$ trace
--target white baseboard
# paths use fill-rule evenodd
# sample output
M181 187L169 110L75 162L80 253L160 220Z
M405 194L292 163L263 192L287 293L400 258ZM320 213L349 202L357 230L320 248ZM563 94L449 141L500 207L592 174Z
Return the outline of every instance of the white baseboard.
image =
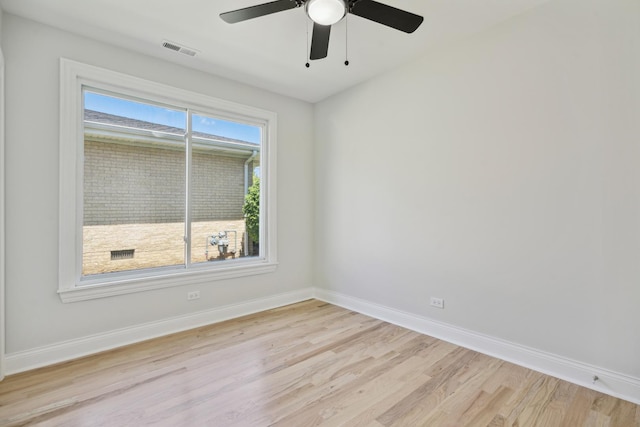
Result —
M13 374L77 358L134 343L231 319L307 300L313 298L313 288L304 289L251 300L235 304L139 325L49 345L25 351L7 354L5 360L6 375Z
M636 403L640 405L640 379L503 340L413 314L332 291L316 288L305 289L252 300L199 312L53 344L21 352L7 354L5 360L5 375L13 374L69 360L141 341L203 326L314 298L339 306L449 342L595 390ZM599 379L595 384L591 381L595 374Z
M640 404L640 379L584 363L475 332L389 307L384 306L329 290L314 288L314 298L342 307L458 345L467 348L582 386L638 404ZM596 383L592 381L594 375L598 377Z

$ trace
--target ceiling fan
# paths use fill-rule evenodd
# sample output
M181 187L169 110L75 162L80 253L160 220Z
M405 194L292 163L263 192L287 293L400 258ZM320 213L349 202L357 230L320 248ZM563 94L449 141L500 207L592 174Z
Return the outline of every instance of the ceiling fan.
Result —
M423 23L423 17L406 11L371 0L277 0L274 1L223 13L219 15L226 23L236 23L255 18L304 6L307 14L314 23L312 37L310 55L311 61L327 57L331 26L341 20L349 13L407 33L412 33Z

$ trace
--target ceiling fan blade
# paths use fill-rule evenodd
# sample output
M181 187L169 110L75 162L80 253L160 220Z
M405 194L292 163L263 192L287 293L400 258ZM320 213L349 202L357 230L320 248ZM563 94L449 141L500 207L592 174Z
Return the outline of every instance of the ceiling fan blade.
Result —
M325 26L314 23L313 30L311 47L310 58L312 60L321 59L326 57L328 52L328 48L330 36L331 26Z
M278 0L271 2L262 4L232 11L221 13L220 16L226 23L235 23L283 11L295 8L299 5L295 0Z
M412 33L422 24L424 17L371 0L361 0L356 2L350 12L355 15L359 16L390 27L408 33Z

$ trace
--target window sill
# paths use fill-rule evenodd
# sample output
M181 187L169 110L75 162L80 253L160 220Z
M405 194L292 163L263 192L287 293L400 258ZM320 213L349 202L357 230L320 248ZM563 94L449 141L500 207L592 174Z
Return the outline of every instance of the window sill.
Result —
M75 287L67 289L59 289L58 293L63 303L68 303L115 296L120 295L179 286L204 284L214 281L270 273L276 271L277 263L262 262L249 265L239 265L217 269L196 269L187 271L183 269L164 272L156 276L136 276L130 275L101 281L79 282Z

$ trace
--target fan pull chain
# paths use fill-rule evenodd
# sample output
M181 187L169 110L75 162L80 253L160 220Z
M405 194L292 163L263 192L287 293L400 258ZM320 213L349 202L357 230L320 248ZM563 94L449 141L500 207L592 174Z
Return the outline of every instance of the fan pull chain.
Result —
M308 68L310 67L310 61L309 63L310 58L309 39L309 23L307 19L304 20L305 23L306 31L306 44L307 42L306 54L307 62L305 63L305 67Z
M344 65L347 66L349 65L348 54L348 13L346 17L345 15L345 60Z

